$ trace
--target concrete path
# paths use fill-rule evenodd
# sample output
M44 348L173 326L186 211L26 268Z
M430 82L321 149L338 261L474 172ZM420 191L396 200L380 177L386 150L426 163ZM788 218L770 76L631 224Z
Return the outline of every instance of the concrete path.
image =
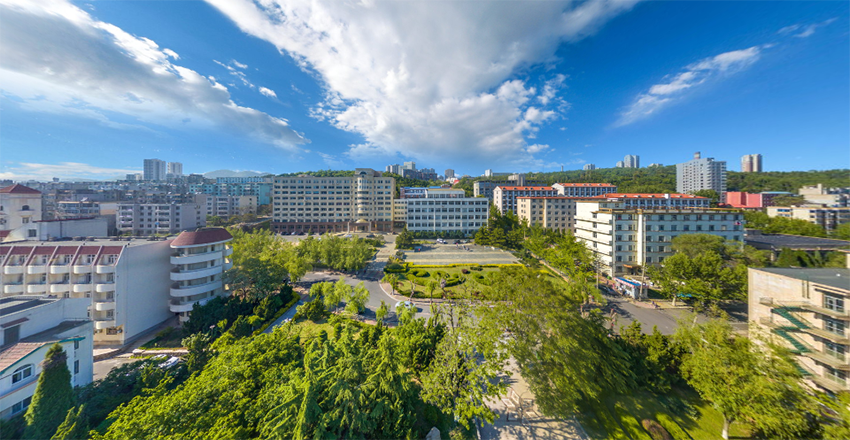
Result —
M270 333L277 327L292 319L297 311L297 307L304 304L305 302L309 301L309 296L304 293L299 293L301 298L275 321L267 327L263 333Z

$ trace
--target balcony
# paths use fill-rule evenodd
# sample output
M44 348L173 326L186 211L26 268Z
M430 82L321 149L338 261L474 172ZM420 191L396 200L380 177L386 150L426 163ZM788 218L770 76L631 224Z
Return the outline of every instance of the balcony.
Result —
M223 256L226 257L232 255L233 251L232 247L225 247L223 252Z
M66 293L70 291L71 289L71 285L68 282L64 283L50 284L50 293Z
M84 283L86 284L74 284L73 287L73 292L78 293L90 293L92 289L92 284L88 283Z
M226 271L231 269L233 265L233 264L232 260L228 260L230 259L226 260L225 261L223 265L223 271Z
M11 274L23 274L23 266L17 265L15 266L5 266L4 269L4 273L8 275Z
M799 306L804 310L832 317L838 319L846 320L850 320L850 310L846 309L840 310L836 310L823 307L819 306L809 303L803 303Z
M829 340L836 343L843 344L850 344L850 339L845 335L838 334L818 328L811 327L803 330L803 331L818 337Z
M65 274L69 273L69 266L67 265L54 265L49 267L49 272L52 274Z
M114 282L109 282L105 283L100 283L96 284L95 291L99 293L108 292L114 292L115 290L115 286Z
M47 271L47 266L43 265L31 265L27 267L27 273L30 274L45 274Z
M113 300L105 300L103 301L97 301L95 304L95 310L98 311L104 311L115 310L116 304Z
M115 320L112 318L102 320L98 320L94 322L95 325L95 329L99 329L98 330L110 328L115 326Z
M190 312L194 307L195 303L201 303L201 301L194 301L184 302L172 300L169 305L169 310L174 313Z
M844 370L850 370L850 362L847 361L846 357L842 358L837 358L828 354L824 352L816 351L812 351L805 354L805 356L810 358L816 361L830 366L835 369Z
M215 281L209 283L199 284L201 285L179 287L178 283L173 284L170 290L170 295L173 297L184 297L196 295L222 288L222 281Z
M35 294L46 293L48 289L48 288L47 284L30 284L28 285L27 286L27 293L31 294Z
M173 281L184 281L203 278L219 274L222 272L222 266L214 266L212 267L202 268L200 269L180 271L175 269L171 271L170 279Z
M107 274L114 273L115 271L115 266L113 265L97 265L96 268L96 273L99 274Z
M222 257L222 251L213 251L202 253L185 255L177 253L171 255L170 261L172 265L185 265L214 260Z
M850 391L850 386L849 388L845 380L844 382L834 380L828 377L813 375L809 379L817 385L830 391L836 393Z
M21 284L7 284L5 285L4 286L4 293L7 294L19 294L23 293L25 287Z
M87 274L92 272L92 266L90 265L77 265L73 266L73 273L78 274Z

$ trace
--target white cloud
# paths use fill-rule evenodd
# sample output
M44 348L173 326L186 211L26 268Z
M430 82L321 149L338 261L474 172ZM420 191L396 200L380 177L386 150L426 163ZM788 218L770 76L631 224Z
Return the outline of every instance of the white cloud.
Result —
M90 165L82 163L68 162L62 162L58 164L28 163L19 163L14 166L8 166L0 171L0 179L8 179L16 181L36 180L43 181L48 181L55 177L66 180L73 180L77 179L90 180L103 180L119 178L124 178L126 174L142 172L137 169L127 169L105 168Z
M212 60L217 64L223 67L228 70L229 74L235 77L244 85L254 90L255 85L248 80L246 75L241 69L247 68L247 65L242 64L234 60L231 61L231 65L223 63L217 60Z
M355 156L375 153L398 154L423 160L447 157L505 162L525 156L526 141L542 124L558 117L563 108L555 95L565 79L553 74L539 91L514 76L532 66L550 61L560 43L575 41L593 33L610 18L631 9L636 0L591 0L583 2L349 2L302 0L208 0L247 33L270 42L321 81L326 97L312 110L312 115L339 128L364 135L368 147L352 146L350 153Z
M258 90L261 94L270 98L277 98L277 97L276 93L272 90L268 88L260 86Z
M624 126L652 115L682 98L687 90L700 85L712 78L724 74L731 74L746 68L756 62L759 58L762 50L770 46L755 46L745 49L727 52L701 60L685 67L684 71L667 77L667 81L651 86L647 92L638 95L634 100L621 114L614 126Z
M232 64L236 67L243 70L248 68L248 66L235 60L231 60Z
M529 154L535 154L546 150L550 148L549 145L541 144L534 144L529 146L528 146L526 150Z
M138 124L114 123L109 116L113 112L132 117L140 122L172 127L208 128L219 127L249 135L268 143L290 150L309 141L289 126L287 121L250 108L239 106L232 101L228 89L214 79L173 63L179 57L174 51L160 47L152 40L130 34L111 24L96 20L86 12L64 0L47 0L36 2L12 0L0 0L3 24L0 28L0 84L6 98L13 98L29 110L85 116L117 128L137 128Z
M793 35L799 38L806 38L814 34L816 30L820 27L822 27L830 24L836 20L836 18L832 18L822 22L813 24L806 26L804 30L798 34Z

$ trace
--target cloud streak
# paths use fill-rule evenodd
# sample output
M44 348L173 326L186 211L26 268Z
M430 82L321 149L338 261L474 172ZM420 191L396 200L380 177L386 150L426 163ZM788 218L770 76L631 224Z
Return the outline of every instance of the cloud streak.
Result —
M69 162L62 162L58 164L28 163L19 163L14 166L10 166L0 171L0 179L7 179L17 181L25 181L29 180L48 181L55 177L65 180L111 180L117 178L124 178L126 174L142 172L141 170L98 167L83 163Z
M648 91L638 95L629 106L624 108L614 126L624 126L649 117L684 98L689 90L704 84L714 78L733 74L749 67L758 60L762 52L767 46L755 46L745 49L726 52L715 56L706 58L685 67L681 72L665 77L665 81L650 87Z
M298 151L299 145L309 142L305 137L291 128L286 120L234 103L227 88L214 79L176 64L179 55L149 39L132 35L111 24L96 20L86 12L64 0L47 0L36 2L13 0L0 0L3 23L0 30L0 86L7 97L14 97L26 109L90 117L107 126L111 123L110 112L128 115L140 122L181 129L185 127L200 129L218 128L249 136L290 151Z
M326 94L312 110L313 116L345 131L361 134L367 142L350 147L350 157L379 154L430 160L450 155L455 158L519 163L529 155L527 139L532 139L540 127L558 118L568 106L558 95L566 78L559 74L543 79L541 87L515 77L529 67L550 61L560 44L579 40L597 31L607 20L630 9L636 1L606 0L547 2L394 2L374 1L348 2L301 0L207 0L248 34L270 42L305 70L318 78Z

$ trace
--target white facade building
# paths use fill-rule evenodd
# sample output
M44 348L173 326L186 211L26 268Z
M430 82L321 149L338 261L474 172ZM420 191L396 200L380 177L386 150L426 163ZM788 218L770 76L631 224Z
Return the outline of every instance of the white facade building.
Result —
M640 168L640 157L636 155L626 155L624 158L623 163L623 167L628 168Z
M47 351L55 344L60 344L67 355L66 362L70 373L72 386L84 386L93 380L93 352L92 323L87 317L88 300L80 299L50 299L43 296L19 296L11 298L0 298L0 394L0 419L6 419L24 414L32 399Z
M380 231L391 232L393 221L393 202L395 190L395 178L385 177L379 172L365 168L357 168L353 177L320 177L305 175L290 177L278 177L274 178L272 227L274 232L285 234L311 232L315 233L353 231Z
M0 188L0 231L8 231L17 229L22 227L26 228L31 226L35 230L33 222L42 220L42 193L34 189L18 184Z
M497 186L493 191L493 199L496 206L503 215L510 211L516 211L517 207L517 199L520 197L554 197L558 195L558 190L549 186Z
M556 190L558 196L567 197L592 197L616 192L617 188L615 185L607 183L557 183L552 185L552 188Z
M143 162L143 178L147 181L162 181L166 180L166 162L159 159L145 159Z
M258 205L256 196L218 196L207 194L199 194L194 197L196 202L205 208L205 214L208 216L217 216L225 219L235 215L256 214Z
M711 234L735 241L744 241L743 215L740 210L692 207L673 207L629 208L624 201L578 201L576 211L576 236L594 253L601 265L601 271L612 276L628 273L642 266L662 263L663 259L672 255L672 239L678 235L697 233Z
M720 195L721 201L725 201L726 185L726 161L716 161L712 158L701 158L700 152L695 152L693 160L683 163L677 164L677 193L693 193L700 190L714 190Z
M171 254L170 261L174 267L171 271L170 278L172 282L170 293L171 298L169 308L171 312L178 314L181 323L187 321L191 311L195 304L203 305L214 297L228 295L226 287L223 282L223 273L232 267L232 261L228 258L232 253L232 249L226 244L234 238L223 228L210 228L197 231L181 233L169 246L176 251Z
M183 164L179 162L169 162L167 165L167 175L174 177L179 177L183 175Z
M486 226L489 215L489 200L485 198L465 197L465 190L447 189L432 189L428 188L424 198L402 199L395 200L395 212L394 218L398 221L404 221L409 231L414 232L460 232L464 234L474 234L481 226Z
M749 154L742 156L741 161L741 172L763 172L762 163L762 154Z
M118 203L116 225L120 232L129 232L134 235L141 236L157 234L171 234L206 226L206 207L196 202L191 203L158 203L150 204L128 203Z

